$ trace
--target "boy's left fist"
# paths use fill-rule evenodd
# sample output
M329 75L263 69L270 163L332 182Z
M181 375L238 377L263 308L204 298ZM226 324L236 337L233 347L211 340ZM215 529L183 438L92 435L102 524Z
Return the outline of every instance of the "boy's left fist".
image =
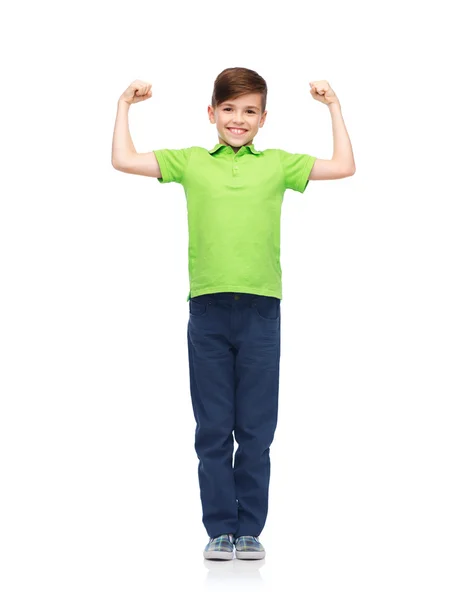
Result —
M326 80L322 80L320 81L311 81L309 85L311 86L310 92L313 98L325 104L340 103L335 93Z

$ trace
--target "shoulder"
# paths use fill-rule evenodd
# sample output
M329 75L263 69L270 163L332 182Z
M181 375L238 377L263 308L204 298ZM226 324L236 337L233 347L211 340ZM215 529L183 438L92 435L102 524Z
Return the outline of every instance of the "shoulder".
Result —
M284 149L278 148L269 148L259 152L263 155L285 162L292 160L297 160L305 158L312 155L305 153L296 152L298 153L291 152Z

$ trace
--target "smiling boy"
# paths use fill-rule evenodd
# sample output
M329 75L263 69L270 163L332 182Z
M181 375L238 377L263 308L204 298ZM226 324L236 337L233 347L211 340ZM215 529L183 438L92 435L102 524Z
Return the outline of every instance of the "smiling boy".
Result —
M267 86L265 80L253 70L235 67L223 70L216 78L208 114L210 123L216 125L219 141L210 151L199 146L177 149L160 149L145 153L136 153L129 134L128 119L129 105L152 97L151 84L137 80L130 85L120 97L113 139L112 165L120 171L154 177L161 183L177 182L183 186L187 202L189 236L188 259L190 286L187 336L191 399L196 424L195 449L199 460L198 473L204 525L209 536L203 555L209 559L232 559L233 551L238 559L260 559L266 556L259 537L267 519L270 470L269 451L277 424L279 379L282 272L280 261L280 223L283 198L286 188L304 193L310 180L345 178L354 174L355 167L352 150L337 97L327 81L310 81L311 97L328 106L332 119L334 143L333 158L327 160L277 149L256 150L253 141L266 119ZM233 457L234 439L239 446Z
M259 128L263 126L267 113L262 111L262 97L260 93L254 94L249 93L234 99L230 102L227 101L222 103L216 108L208 105L208 112L211 123L215 123L217 127L219 143L224 144L231 147L236 154L243 145L250 145L258 132Z

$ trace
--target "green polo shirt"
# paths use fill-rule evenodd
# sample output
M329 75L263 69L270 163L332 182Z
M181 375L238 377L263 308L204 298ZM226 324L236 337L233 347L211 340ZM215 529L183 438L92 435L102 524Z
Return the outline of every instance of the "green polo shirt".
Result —
M238 292L282 298L282 271L280 263L280 229L281 209L284 193L287 188L303 193L309 182L308 177L316 158L308 154L292 153L279 149L255 150L254 145L242 146L236 154L230 146L219 143L211 150L196 146L179 149L164 149L154 150L161 172L160 183L176 182L183 186L187 202L189 240L188 263L190 289L187 299L205 294L221 292Z

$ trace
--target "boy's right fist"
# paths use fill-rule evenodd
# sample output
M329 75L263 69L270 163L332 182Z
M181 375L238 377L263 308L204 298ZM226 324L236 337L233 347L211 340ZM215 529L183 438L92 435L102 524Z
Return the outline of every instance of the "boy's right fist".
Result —
M152 84L139 80L134 80L129 86L123 93L119 99L129 104L133 104L141 101L146 100L152 96Z

